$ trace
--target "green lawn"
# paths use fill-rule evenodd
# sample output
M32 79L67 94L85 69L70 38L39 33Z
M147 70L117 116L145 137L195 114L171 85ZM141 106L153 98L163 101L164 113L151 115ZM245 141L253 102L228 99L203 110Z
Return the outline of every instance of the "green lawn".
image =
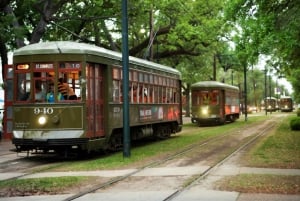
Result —
M244 159L245 165L249 166L258 167L284 168L293 168L300 169L300 131L292 131L290 128L290 120L295 116L292 114L282 120L277 129L275 130L262 141L253 148L250 152Z
M275 175L251 174L239 174L241 175L228 176L221 180L216 183L218 189L220 190L233 191L245 193L261 193L282 194L300 194L300 185L299 187L300 180L300 176Z
M124 158L122 152L120 152L105 156L96 159L80 161L73 161L66 164L60 167L55 168L55 170L64 171L71 171L94 170L124 168L129 165L136 166L141 166L147 163L151 162L152 158L156 158L165 156L173 152L178 151L183 148L189 146L194 143L199 143L204 140L208 139L214 136L223 134L223 133L232 129L240 128L240 127L260 121L264 120L267 117L261 116L263 117L254 117L250 119L246 122L242 119L234 123L223 125L221 126L209 127L209 129L198 128L195 124L188 124L184 125L183 130L186 128L195 128L188 132L182 132L182 134L176 135L167 140L157 141L151 141L143 146L135 147L131 147L131 156L128 158Z

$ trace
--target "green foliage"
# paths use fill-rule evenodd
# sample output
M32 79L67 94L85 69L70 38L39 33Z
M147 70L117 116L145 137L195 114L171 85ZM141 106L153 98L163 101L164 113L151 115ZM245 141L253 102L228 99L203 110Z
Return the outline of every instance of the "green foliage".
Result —
M299 66L300 60L299 51L300 17L298 14L300 11L300 1L271 1L265 0L259 1L235 0L233 1L229 1L224 13L225 17L229 22L227 24L232 27L230 34L234 33L233 41L235 41L237 53L242 62L249 64L254 64L257 60L258 56L262 54L270 56L270 64L278 73L283 74L288 77L288 80L296 80L291 83L296 95L300 94L299 77L295 71L299 71ZM297 97L296 101L300 101L300 97Z
M300 130L300 117L298 117L300 116L296 117L292 119L291 118L290 125L291 129L294 130Z
M289 80L291 83L295 92L294 95L294 101L296 102L300 102L300 81L299 83L300 77L300 68L299 68L297 69L296 69L292 71L293 75L294 76L289 77Z
M221 0L215 0L211 1L201 0L196 1L192 0L163 0L159 1L147 0L135 0L134 3L128 2L128 26L129 52L131 56L147 59L151 60L178 68L186 68L191 72L183 73L184 80L189 80L191 74L201 74L210 76L196 76L194 80L197 81L211 77L212 71L213 54L220 51L220 47L226 47L226 43L220 39L225 30L222 12L225 2ZM48 1L41 1L29 0L27 1L11 1L9 5L12 9L12 15L6 15L3 12L2 29L3 27L2 35L5 39L7 47L13 50L21 45L29 42L62 40L75 40L93 44L117 51L121 51L122 43L121 39L122 31L122 26L121 5L119 0L76 0L68 1L64 0ZM23 41L23 43L17 43L16 39ZM211 69L210 73L207 68Z

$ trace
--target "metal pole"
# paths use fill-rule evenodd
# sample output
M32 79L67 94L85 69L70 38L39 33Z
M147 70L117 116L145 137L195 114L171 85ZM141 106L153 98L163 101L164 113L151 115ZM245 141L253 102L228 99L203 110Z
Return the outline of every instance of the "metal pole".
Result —
M216 81L216 54L214 54L213 59L213 76L212 80L215 81Z
M244 102L245 108L245 121L247 121L247 67L245 62L244 67L244 98L245 102L244 100L245 104Z
M265 107L265 113L267 116L267 107L266 103L267 99L267 71L266 66L264 71L265 75L265 97L264 101Z
M272 92L271 79L271 74L269 74L269 93L270 95L268 96L272 97Z
M271 102L272 93L271 86L271 75L269 70L269 90L270 104ZM271 115L272 113L272 109L274 108L271 108L270 113ZM276 105L275 106L276 108Z
M129 99L128 95L129 89L129 65L128 44L128 23L127 4L127 0L122 0L122 52L123 72L123 157L130 157L130 137L129 116Z

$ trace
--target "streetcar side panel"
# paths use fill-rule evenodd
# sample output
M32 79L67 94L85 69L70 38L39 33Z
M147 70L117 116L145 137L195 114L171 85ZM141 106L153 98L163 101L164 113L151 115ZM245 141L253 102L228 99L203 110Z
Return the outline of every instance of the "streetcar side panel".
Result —
M234 121L239 118L240 111L239 102L239 92L238 90L230 89L225 89L225 112L226 120L229 121Z
M130 130L131 140L135 140L147 137L162 138L166 138L175 133L180 131L182 127L181 100L180 92L181 84L179 77L153 69L151 72L147 71L141 67L131 63L129 71L129 88L128 97L129 95ZM107 103L108 112L107 115L107 134L108 132L107 143L108 149L114 150L121 146L117 144L121 144L123 128L123 105L122 78L121 80L122 71L121 67L117 65L113 65L109 68L111 72L107 75L109 81L108 85L110 89L108 90Z

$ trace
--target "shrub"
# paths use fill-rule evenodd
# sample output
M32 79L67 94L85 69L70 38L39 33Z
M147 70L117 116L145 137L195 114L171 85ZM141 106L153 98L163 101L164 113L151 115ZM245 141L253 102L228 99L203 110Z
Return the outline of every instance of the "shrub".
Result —
M300 117L297 117L293 118L290 122L290 126L292 130L300 130Z
M297 111L297 116L300 117L300 108L298 108Z

